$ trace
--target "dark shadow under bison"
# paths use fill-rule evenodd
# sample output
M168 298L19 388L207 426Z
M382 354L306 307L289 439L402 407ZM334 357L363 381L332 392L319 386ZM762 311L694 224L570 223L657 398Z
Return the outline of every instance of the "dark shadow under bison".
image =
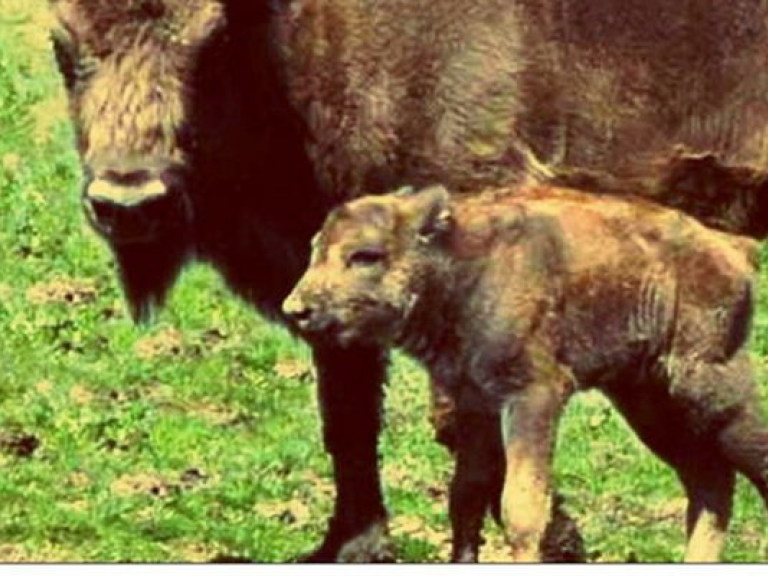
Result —
M418 186L438 182L456 191L523 181L557 182L609 194L628 188L683 209L715 227L760 237L768 231L764 193L768 163L768 71L766 67L768 7L750 0L676 2L669 0L126 0L50 0L58 22L53 34L55 52L68 93L84 174L84 206L92 224L112 247L132 313L143 320L161 303L185 262L195 259L215 266L233 289L268 317L283 322L280 305L308 263L310 240L333 205L364 193L381 193L404 184ZM335 509L324 541L308 560L374 560L386 554L386 514L379 477L377 448L387 356L378 346L314 346L325 444L332 458L337 492Z

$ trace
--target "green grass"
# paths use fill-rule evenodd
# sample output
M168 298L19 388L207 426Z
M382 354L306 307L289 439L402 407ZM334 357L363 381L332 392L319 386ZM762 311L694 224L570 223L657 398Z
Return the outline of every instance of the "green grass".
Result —
M282 331L263 322L229 292L211 270L195 266L185 273L156 324L147 328L133 326L126 313L108 252L86 225L79 206L78 169L59 85L41 26L42 0L0 0L0 409L0 561L202 561L221 554L267 561L282 561L310 549L321 538L334 496L329 463L321 447L319 419L307 349ZM600 396L590 394L575 399L563 420L557 458L557 483L583 530L591 559L599 561L676 561L684 550L682 492L672 472L651 456ZM383 472L399 558L412 562L446 560L448 547L445 492L452 465L447 453L433 442L427 419L428 397L425 376L411 361L395 359L387 399L387 430L382 440ZM762 561L768 554L768 526L763 506L750 486L740 482L726 561ZM754 355L762 375L768 353L768 308L763 300L755 322ZM499 558L499 530L489 525L488 558Z

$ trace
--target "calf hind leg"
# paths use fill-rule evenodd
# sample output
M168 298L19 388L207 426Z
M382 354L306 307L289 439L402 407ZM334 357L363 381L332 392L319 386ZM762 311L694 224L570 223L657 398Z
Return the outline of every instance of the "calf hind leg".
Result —
M727 528L731 515L735 473L727 461L715 457L711 458L702 457L677 467L679 477L685 488L688 501L686 520L687 544L684 558L686 562L718 562L724 546Z
M721 452L738 471L746 476L759 492L768 510L768 425L760 416L758 408L755 402L742 410L720 433L718 439Z
M628 390L612 390L610 396L614 403L644 443L659 457L674 468L685 489L688 500L687 519L687 543L685 560L693 562L708 562L717 561L724 545L725 535L730 518L735 473L733 465L721 455L713 435L696 432L692 426L686 412L663 386L650 382L642 386L634 387Z
M708 454L716 462L706 467L698 466L695 470L699 477L709 475L706 491L694 490L689 517L690 539L685 560L696 561L716 561L718 556L706 554L707 547L719 551L723 547L733 488L734 473L738 471L746 476L758 490L768 508L768 423L761 417L759 401L746 355L738 354L726 363L700 364L688 372L682 395L689 402L687 419L698 428L704 428L702 446L697 448L704 459Z

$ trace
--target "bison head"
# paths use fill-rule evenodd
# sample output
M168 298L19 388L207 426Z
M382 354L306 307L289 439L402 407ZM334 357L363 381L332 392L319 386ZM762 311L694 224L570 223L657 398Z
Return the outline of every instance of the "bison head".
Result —
M426 286L434 280L434 271L442 260L439 249L441 239L449 225L448 193L443 187L431 187L414 194L410 190L393 195L365 197L339 207L330 214L325 225L315 239L310 267L283 304L283 311L309 339L329 339L343 346L355 343L391 345L402 336L416 304L426 294Z
M196 72L200 55L222 29L225 17L221 3L212 0L50 0L56 23L51 35L56 58L66 88L84 174L83 205L93 228L109 242L118 260L125 289L135 317L142 318L160 301L193 248L192 229L193 216L189 193L196 139L191 121Z

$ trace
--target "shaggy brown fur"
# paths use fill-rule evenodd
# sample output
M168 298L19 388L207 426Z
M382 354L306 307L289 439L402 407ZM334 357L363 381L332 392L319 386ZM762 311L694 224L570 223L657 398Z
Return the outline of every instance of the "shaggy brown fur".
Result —
M405 183L422 184L439 181L458 191L526 179L582 180L597 189L634 189L666 199L723 227L753 233L762 218L761 174L765 173L766 7L750 0L678 2L664 0L384 0L50 0L59 24L53 34L57 58L68 91L85 177L84 204L89 218L113 249L133 315L145 319L161 303L185 262L194 258L214 264L232 288L269 317L281 319L280 304L307 264L310 238L333 205L363 192L382 192ZM313 559L372 559L385 550L386 514L379 481L377 447L386 356L379 349L350 350L316 348L326 444L332 456L338 491L335 512L326 538ZM688 157L715 153L718 182L727 183L732 171L751 170L757 178L738 181L750 217L734 222L729 218L732 188L703 199L682 194L703 189L683 184L702 175L695 163L678 164L693 170L668 179L667 161L680 144Z
M455 401L456 470L451 489L450 510L454 535L453 561L476 561L484 511L497 500L499 476L505 477L500 506L513 560L540 560L543 532L550 516L551 464L557 422L567 400L575 389L598 388L609 397L646 444L677 471L689 497L687 561L717 561L730 515L735 473L741 472L756 486L768 506L768 426L761 416L746 347L753 305L753 279L757 257L755 241L717 232L678 212L644 202L591 197L573 191L536 187L500 190L451 202L445 188L435 187L420 192L358 199L333 211L315 241L312 264L283 306L308 338L348 346L360 343L399 346L421 361Z
M718 228L753 235L765 235L766 196L768 76L762 63L768 54L768 8L747 0L726 4L712 0L682 3L665 0L442 0L436 3L395 0L375 4L307 0L290 3L292 9L277 26L291 99L318 138L308 146L321 182L344 198L393 189L404 182L414 186L440 182L456 192L529 176L571 186L581 184L588 190L633 191L675 205ZM717 183L702 188L685 185L685 180L699 177L701 167L694 160L708 154L718 172ZM747 168L763 178L740 179L736 189L728 188L726 181ZM732 212L746 206L746 215Z

